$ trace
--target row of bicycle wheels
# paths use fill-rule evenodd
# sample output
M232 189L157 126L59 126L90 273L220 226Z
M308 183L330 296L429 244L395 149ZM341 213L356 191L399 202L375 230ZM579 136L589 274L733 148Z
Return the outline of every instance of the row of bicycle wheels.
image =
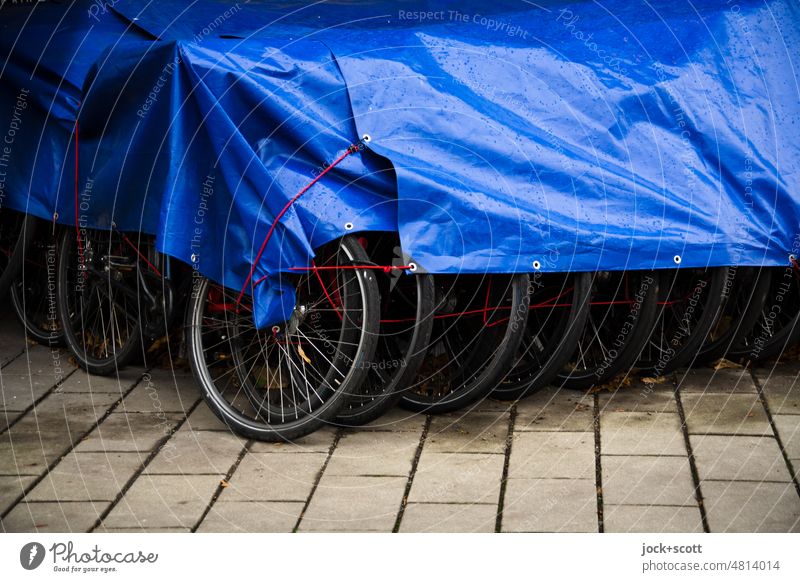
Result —
M145 360L148 347L159 337L181 335L180 349L188 359L205 401L226 425L246 437L270 441L296 439L326 424L357 426L372 421L397 404L413 411L435 413L455 411L487 397L514 401L549 385L585 390L632 372L659 376L683 366L725 358L744 361L775 357L799 339L800 285L795 268L728 267L650 271L461 275L432 275L389 266L402 264L396 234L350 235L318 248L313 267L291 276L297 292L290 319L263 329L255 328L248 298L198 275L192 268L159 254L150 235L63 228L5 211L0 218L4 289L10 289L11 302L31 337L48 345L66 345L79 365L93 374L111 374L129 363Z

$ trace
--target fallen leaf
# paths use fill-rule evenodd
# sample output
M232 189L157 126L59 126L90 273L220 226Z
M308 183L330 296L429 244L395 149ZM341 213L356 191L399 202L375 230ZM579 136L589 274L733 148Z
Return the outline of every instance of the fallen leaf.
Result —
M307 364L311 365L312 363L311 359L307 356L303 349L302 345L298 345L298 352L301 357Z
M660 384L665 382L666 378L667 377L661 376L657 377L645 377L641 378L641 381L646 384Z
M713 370L730 369L740 369L744 367L742 365L724 358L720 358L713 366Z
M223 479L220 481L220 485L222 488L226 488L230 486L230 483Z

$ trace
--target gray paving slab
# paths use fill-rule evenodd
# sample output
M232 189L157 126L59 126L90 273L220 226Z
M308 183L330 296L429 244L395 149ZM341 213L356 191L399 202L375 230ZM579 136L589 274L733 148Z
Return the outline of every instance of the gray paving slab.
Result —
M131 367L122 369L110 376L91 375L80 369L76 370L59 386L59 391L63 392L86 393L110 393L122 395L144 375L145 371L142 367Z
M432 452L503 453L506 447L509 419L509 413L505 413L475 411L466 414L462 413L445 414L433 417L428 430L425 447Z
M397 407L390 410L377 419L365 425L358 428L358 430L369 430L399 432L407 431L410 432L420 432L424 426L426 418L423 414L407 411L401 408Z
M743 394L690 394L681 395L689 434L708 434L769 435L772 431L765 412L757 395Z
M200 398L199 390L191 374L179 370L174 372L163 369L153 369L124 400L120 408L120 412L170 412L187 413Z
M718 370L708 367L701 367L697 366L688 370L684 369L675 372L680 390L684 393L717 393L721 394L740 393L747 393L754 394L758 392L749 370L745 368L723 368Z
M237 532L260 533L288 533L292 531L299 517L304 506L303 502L223 502L215 504L197 529L198 532Z
M602 487L604 503L623 505L672 505L691 506L695 504L694 486L692 481L688 457L646 456L605 456L601 457L602 471Z
M219 497L220 501L290 501L305 502L327 457L327 453L313 453L277 452L275 453L251 453L245 456L229 481L230 485L223 490Z
M139 453L78 453L72 452L62 459L27 496L28 501L113 501L126 484L141 466L144 459Z
M699 533L703 531L701 514L698 507L650 505L618 505L604 504L604 531L610 533Z
M505 532L598 532L598 523L596 489L594 480L584 479L510 479L507 484L501 529Z
M37 477L29 475L2 475L0 478L0 514L6 512L12 505L17 498L22 495L24 491Z
M146 466L145 473L153 474L226 474L241 453L246 442L240 437L228 433L200 431L191 431L181 428L170 438L151 462Z
M461 453L441 453L429 452L423 449L408 499L409 502L441 503L494 503L498 501L504 461L504 455Z
M376 531L387 532L392 531L403 496L407 480L402 477L370 477L330 476L324 475L303 517L299 531Z
M350 432L342 436L325 470L327 475L336 475L355 476L362 475L385 476L407 476L411 470L413 460L420 442L420 434L411 432L388 433L368 431L364 432Z
M524 432L514 434L508 475L509 479L524 478L593 478L595 474L595 453L593 433L540 432Z
M579 392L566 390L559 390L553 387L548 387L520 401L517 406L517 414L515 424L515 431L540 431L593 432L593 398Z
M147 452L155 448L159 441L167 437L182 418L180 414L174 413L119 413L113 412L101 424L77 445L76 451L81 452L104 451L134 451Z
M7 517L0 520L0 530L10 533L16 532L61 533L79 533L89 531L108 504L104 502L23 502L14 507Z
M710 435L702 436L695 435L690 437L697 467L698 475L701 480L791 481L792 478L788 470L776 440L770 437L734 436L735 437Z
M601 449L603 454L616 455L683 455L687 453L679 415L675 413L629 412L603 412L600 417L601 439Z
M754 374L760 383L772 414L793 414L800 415L800 373L796 367L781 366L776 368L760 368L754 370Z
M154 528L171 527L192 528L200 519L208 506L224 475L142 475L132 486L112 510L103 522L104 527L119 528L139 527Z
M602 391L598 393L599 403L599 409L603 412L678 412L671 382L666 377L661 384L648 385L640 381L635 382L631 385L612 392Z
M317 452L328 453L334 441L338 429L331 427L324 427L312 433L293 442L270 443L262 442L254 442L251 448L251 452L255 453L270 452Z
M486 533L494 532L497 516L497 506L493 504L431 504L411 503L405 508L399 532L437 533L458 533L463 532Z
M800 419L795 415L774 415L773 418L777 432L790 459L800 459Z
M192 430L208 430L228 432L232 432L212 411L206 404L202 403L188 416L186 423L186 428Z
M710 532L800 532L800 500L793 483L772 483L735 481L731 482L721 481L712 481L701 484Z
M10 411L23 411L54 387L69 372L73 370L73 366L64 367L66 363L66 356L62 356L61 352L57 352L58 358L54 359L53 354L49 349L37 345L29 346L25 352L0 370L0 407ZM56 362L61 362L57 367Z

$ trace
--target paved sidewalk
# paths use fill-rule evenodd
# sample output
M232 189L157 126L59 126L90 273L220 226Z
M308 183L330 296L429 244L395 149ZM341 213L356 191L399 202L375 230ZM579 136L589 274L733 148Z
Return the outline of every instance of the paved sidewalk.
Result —
M6 531L298 531L711 532L800 531L800 408L799 363L750 370L705 368L674 374L660 382L634 381L616 391L587 395L566 391L544 391L516 405L487 401L459 414L426 418L396 410L364 430L323 429L295 444L276 445L247 441L230 433L205 407L188 372L130 367L116 378L89 377L72 366L66 354L26 343L19 325L5 315L0 322L0 529Z

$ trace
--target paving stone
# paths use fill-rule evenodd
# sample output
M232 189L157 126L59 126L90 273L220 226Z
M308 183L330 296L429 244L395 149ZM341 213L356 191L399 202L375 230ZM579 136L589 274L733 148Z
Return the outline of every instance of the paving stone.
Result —
M181 428L166 443L144 471L149 474L226 474L241 453L246 442L240 437L229 433L200 431L191 431Z
M596 486L594 480L582 479L512 479L507 482L502 521L502 532L598 532L598 527Z
M70 371L54 365L54 358L50 350L40 346L35 345L28 347L24 353L0 370L0 408L11 411L21 411L27 408L47 392ZM56 352L62 364L66 362L66 357L60 359L60 352Z
M120 370L112 376L105 376L91 375L80 369L76 370L58 388L60 392L75 393L111 393L121 396L132 386L140 380L145 370L139 367L128 367Z
M690 506L695 504L694 486L687 457L619 456L605 456L601 457L603 499L604 503L626 505L679 505Z
M701 484L710 532L800 532L800 501L793 483L739 482L712 481Z
M305 501L309 494L327 457L326 453L313 453L280 452L276 453L248 453L230 478L230 486L225 488L220 495L220 501Z
M595 472L594 433L525 432L515 434L511 452L508 475L510 479L521 478L594 478Z
M202 403L188 416L186 423L186 428L193 431L206 430L212 430L217 431L232 432L230 428L225 425L212 411L206 404Z
M770 368L753 370L761 385L769 407L772 414L791 414L800 415L800 376L794 367L782 366L774 370Z
M37 433L33 430L27 433L14 430L20 425L16 425L13 430L0 436L0 475L38 475L44 472L49 465L54 462L68 450L70 443L65 441L63 435L46 432Z
M406 485L407 479L402 477L369 477L323 476L300 525L299 531L373 531L390 532L394 525Z
M649 412L653 413L666 412L677 413L677 406L671 384L667 378L663 384L648 385L639 381L628 387L611 392L605 391L598 393L600 412Z
M735 436L735 437L708 435L690 437L700 480L742 480L765 481L790 481L791 478L776 440L770 437Z
M288 533L292 531L304 507L304 502L284 502L276 503L254 502L223 502L215 504L198 528L197 532L235 532L264 533Z
M601 450L603 454L616 455L683 455L687 453L678 413L624 412L610 412L601 414Z
M113 501L128 481L140 467L144 459L139 453L71 453L62 459L27 496L28 501L98 501L102 500Z
M358 430L371 430L401 432L413 432L420 433L425 423L426 418L423 414L407 411L396 406L377 419L369 423L358 428Z
M185 413L200 400L199 390L191 374L177 369L174 373L170 370L155 369L139 383L123 402L119 412L174 412Z
M498 501L504 461L504 455L457 453L434 453L423 449L411 489L408 501L413 502L494 503Z
M353 476L362 475L385 476L407 476L411 470L412 462L417 450L420 438L419 434L409 432L387 433L366 431L349 433L342 436L326 468L326 475L348 475Z
M25 337L24 331L21 325L15 317L9 313L5 313L0 319L0 366L4 366L18 357L25 349L28 343Z
M198 522L219 485L224 475L141 475L110 513L104 521L104 526L112 528L143 527L152 528L171 527L192 528Z
M314 432L293 442L279 443L254 442L250 450L254 453L271 452L317 452L328 453L334 441L337 430L331 427L325 427Z
M94 531L106 533L134 533L138 534L145 533L190 533L192 528L172 527L164 527L142 528L138 527L124 528L105 528L101 526Z
M702 533L703 529L700 511L698 507L682 507L653 505L645 506L604 504L604 531L612 533Z
M741 394L724 395L720 394L684 394L682 399L688 430L692 434L704 434L708 433L748 435L768 435L772 432L765 412L759 400L757 395Z
M32 483L36 477L27 475L5 475L0 477L0 514L4 513L24 491L24 489Z
M577 392L548 387L520 401L517 407L517 413L514 431L547 431L590 432L594 431L593 422L593 398Z
M465 532L490 533L495 531L495 527L497 515L497 506L493 504L431 504L409 503L405 509L400 528L400 532L422 532L455 533Z
M100 425L78 444L75 450L79 452L104 451L138 451L145 452L154 449L159 441L168 435L180 421L181 415L174 413L115 413L109 415Z
M68 451L74 440L83 437L119 398L114 394L51 394L7 432L0 436L0 474L38 474L43 472L47 466Z
M0 520L0 529L8 533L19 532L55 533L86 532L92 527L100 515L109 504L105 502L22 502L15 507L5 519Z
M776 428L787 454L790 459L800 459L800 418L795 415L774 415L773 418Z
M682 393L717 393L721 394L740 393L756 394L757 390L749 370L745 368L725 368L718 370L706 367L695 367L678 371L674 374L678 380L679 387Z
M459 413L440 415L432 418L424 447L432 452L471 452L504 453L506 444L509 420L509 414L494 412L476 412L465 414Z

